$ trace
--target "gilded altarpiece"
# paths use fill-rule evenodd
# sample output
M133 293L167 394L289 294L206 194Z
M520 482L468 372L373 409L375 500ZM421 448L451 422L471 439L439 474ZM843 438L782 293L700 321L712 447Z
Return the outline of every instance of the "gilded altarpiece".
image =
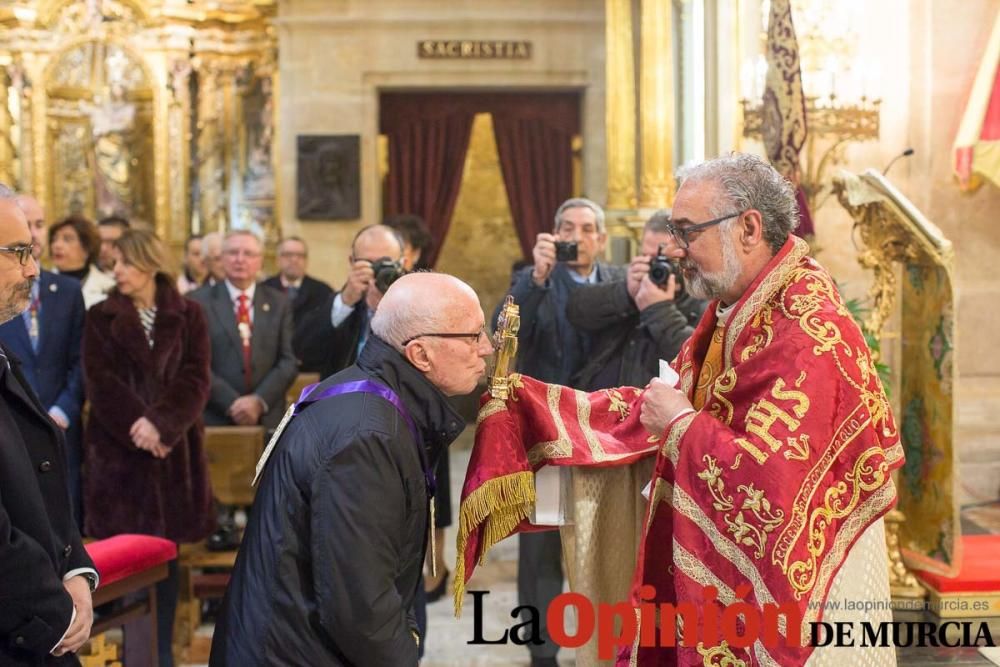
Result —
M189 233L250 227L273 239L279 233L272 219L277 196L274 175L274 94L277 88L276 47L272 23L275 1L215 2L168 0L42 0L38 2L0 2L3 38L0 42L0 180L35 195L45 204L50 220L76 212L95 219L116 213L151 225L170 243L178 246Z

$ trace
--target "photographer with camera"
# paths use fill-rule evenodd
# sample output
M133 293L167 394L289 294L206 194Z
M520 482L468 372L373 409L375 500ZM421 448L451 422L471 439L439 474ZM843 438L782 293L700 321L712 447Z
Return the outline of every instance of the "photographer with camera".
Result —
M517 370L545 382L567 385L584 364L590 352L590 335L566 319L566 307L572 293L584 285L623 277L621 270L598 261L604 250L607 238L603 210L589 199L575 198L566 201L557 209L553 233L539 233L533 251L534 264L516 273L509 293L520 308L520 324ZM561 542L558 531L524 533L520 536L518 582L519 604L545 609L562 590ZM543 645L528 644L533 666L555 666L558 647L549 637L544 616L539 621ZM495 328L499 307L493 318Z
M682 276L666 255L672 241L668 227L670 215L668 210L659 210L649 219L644 228L640 252L629 264L625 278L576 290L570 297L567 307L567 316L572 325L595 336L591 353L586 363L572 380L572 386L589 391L620 386L643 386L658 374L658 359L672 361L682 344L691 334L705 307L706 303L684 292Z
M337 372L353 364L367 341L371 319L384 293L393 282L405 273L402 263L403 241L395 231L384 225L377 224L361 228L352 241L348 275L342 290L327 300L327 306L315 310L309 317L309 327L316 331L316 339L324 341L327 349L321 372L322 378Z

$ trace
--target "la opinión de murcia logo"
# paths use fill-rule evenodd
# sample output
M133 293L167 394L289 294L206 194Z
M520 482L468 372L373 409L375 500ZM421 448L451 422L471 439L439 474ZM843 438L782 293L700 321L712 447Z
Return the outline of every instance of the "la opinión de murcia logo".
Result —
M546 611L547 629L553 641L563 648L578 648L592 641L596 632L598 656L601 660L613 660L618 647L635 645L637 636L639 647L674 647L678 642L684 646L716 647L724 643L736 648L745 648L760 640L767 647L803 647L802 616L797 603L766 604L759 608L742 601L752 590L747 584L736 588L736 603L722 606L718 601L716 587L703 587L701 606L686 602L654 604L655 588L645 584L639 590L640 605L636 606L629 602L593 604L585 595L570 592L557 595ZM979 621L917 622L835 622L809 622L808 645L814 647L886 647L931 646L958 647L995 646L988 624ZM543 644L540 634L540 616L538 608L528 605L517 606L509 613L512 619L523 619L494 638L485 638L483 626L483 603L490 591L470 590L474 609L473 639L467 645L519 644ZM576 612L577 628L571 635L565 625L565 611L571 608ZM874 603L845 604L845 609L875 609Z

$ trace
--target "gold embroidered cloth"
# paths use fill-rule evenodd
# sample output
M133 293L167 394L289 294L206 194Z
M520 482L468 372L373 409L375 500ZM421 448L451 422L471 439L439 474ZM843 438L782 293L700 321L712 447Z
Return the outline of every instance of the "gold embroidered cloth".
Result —
M795 604L803 616L801 643L808 643L808 623L819 619L832 582L847 554L864 530L891 508L897 495L889 473L903 463L902 450L890 408L862 335L827 272L806 255L807 243L792 237L735 306L726 325L723 371L710 388L704 409L675 420L666 432L657 459L644 540L633 585L633 602L638 602L638 587L644 583L656 587L655 603L692 603L701 610L703 586L716 586L720 604L728 605L739 599L762 611L768 604ZM709 665L728 658L733 665L803 665L812 651L810 647L766 646L759 640L749 647L698 645L667 648L633 646L619 654L619 665ZM717 319L713 303L675 362L683 389L690 398ZM690 642L701 627L683 629Z

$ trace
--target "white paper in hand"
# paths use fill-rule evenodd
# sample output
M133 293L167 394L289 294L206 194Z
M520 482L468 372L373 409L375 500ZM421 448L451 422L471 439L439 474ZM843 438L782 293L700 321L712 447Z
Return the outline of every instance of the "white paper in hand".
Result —
M659 363L659 379L663 382L675 388L679 382L679 376L669 364L670 363L660 358ZM646 500L649 501L652 481L643 488L641 493Z
M659 363L659 379L670 386L676 388L679 381L679 376L669 364L670 363L660 358Z

